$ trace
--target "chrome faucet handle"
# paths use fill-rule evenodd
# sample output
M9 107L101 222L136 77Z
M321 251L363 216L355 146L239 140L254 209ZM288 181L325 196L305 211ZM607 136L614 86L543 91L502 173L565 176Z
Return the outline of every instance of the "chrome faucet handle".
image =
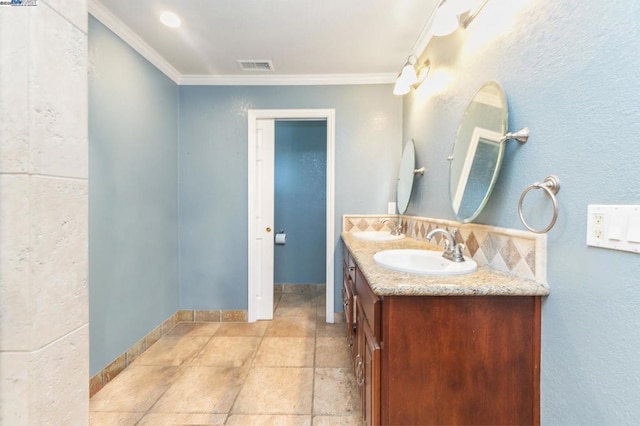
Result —
M388 222L391 223L391 227L390 234L393 235L400 235L402 232L402 224L400 218L396 221L392 221L391 219L384 219L380 222L384 224Z
M441 234L445 237L444 240L445 241L444 250L442 257L449 260L456 262L464 262L465 260L462 251L465 247L463 243L456 244L454 236L457 232L455 230L453 236L449 231L440 228L436 228L427 234L426 238L429 242L437 234Z
M463 253L463 251L466 247L464 243L459 243L454 246L454 247L452 251L452 260L455 262L463 262L465 261Z

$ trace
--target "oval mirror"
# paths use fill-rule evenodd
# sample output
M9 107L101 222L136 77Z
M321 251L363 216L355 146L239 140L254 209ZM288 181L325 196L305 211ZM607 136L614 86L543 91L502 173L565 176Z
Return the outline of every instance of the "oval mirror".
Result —
M413 140L409 139L406 143L403 150L398 177L397 186L397 196L396 201L399 214L404 214L406 211L410 200L413 187L415 164L415 146Z
M480 213L488 201L498 176L504 151L504 143L500 139L505 135L507 122L507 111L506 98L503 90L499 83L491 81L484 84L473 97L466 110L459 126L456 139L450 159L450 197L452 208L458 220L466 223L474 220Z

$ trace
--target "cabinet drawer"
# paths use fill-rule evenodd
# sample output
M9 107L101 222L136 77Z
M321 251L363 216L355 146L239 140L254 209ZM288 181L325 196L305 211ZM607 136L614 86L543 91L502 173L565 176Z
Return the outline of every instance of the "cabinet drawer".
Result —
M345 321L347 324L347 332L355 323L355 312L354 283L350 278L345 269L345 273L343 279L343 285L341 295L342 302L344 310L345 317Z
M381 317L380 313L381 299L373 293L368 283L358 268L356 268L356 281L355 279L356 289L355 293L362 308L363 314L376 338L380 340L380 321Z
M356 267L355 262L348 249L343 244L343 258L345 273L348 274L352 281L355 282L355 271Z

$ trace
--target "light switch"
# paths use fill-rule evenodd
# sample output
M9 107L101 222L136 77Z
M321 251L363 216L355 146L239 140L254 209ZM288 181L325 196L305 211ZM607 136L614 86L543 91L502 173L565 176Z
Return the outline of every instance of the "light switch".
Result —
M618 213L615 213L610 216L607 237L612 240L618 240L618 241L623 239L623 232L624 216Z
M627 239L629 242L640 243L640 216L633 216L629 218L629 221L627 235Z

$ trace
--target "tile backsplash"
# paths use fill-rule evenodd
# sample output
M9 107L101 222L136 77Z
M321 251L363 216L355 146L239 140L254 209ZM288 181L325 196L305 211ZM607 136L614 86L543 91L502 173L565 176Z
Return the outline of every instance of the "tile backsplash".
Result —
M451 221L432 218L402 215L401 219L403 232L409 237L422 241L426 241L426 235L435 228L443 228L454 234L457 242L465 245L464 254L472 258L480 265L487 265L497 270L542 283L547 283L546 264L547 245L546 235L511 229L484 225ZM363 231L371 231L390 230L386 223L382 223L383 219L398 219L396 215L343 215L342 232L349 233ZM443 237L437 235L434 240L439 246Z

